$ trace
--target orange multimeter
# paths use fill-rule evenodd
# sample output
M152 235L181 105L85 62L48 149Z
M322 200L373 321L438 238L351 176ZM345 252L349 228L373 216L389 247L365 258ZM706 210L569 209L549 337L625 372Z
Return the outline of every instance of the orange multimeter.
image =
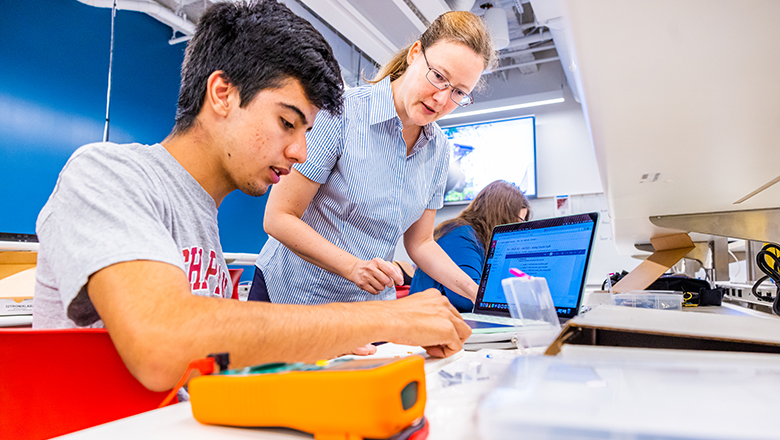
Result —
M197 377L190 381L189 391L193 415L200 423L250 427L285 427L311 433L319 440L348 440L402 438L415 438L412 434L396 437L414 427L421 432L426 396L424 361L420 355L397 359L339 359L311 364L266 364Z

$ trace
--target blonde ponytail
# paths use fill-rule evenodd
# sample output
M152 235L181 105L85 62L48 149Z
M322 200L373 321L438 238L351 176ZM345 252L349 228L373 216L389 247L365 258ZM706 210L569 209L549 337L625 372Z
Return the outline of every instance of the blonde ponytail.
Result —
M492 68L496 63L496 55L489 32L481 18L469 12L463 11L454 11L439 15L419 38L423 48L429 48L441 40L462 44L469 48L482 57L484 69ZM383 65L375 77L366 81L374 84L389 76L392 82L402 75L408 67L407 56L410 49L414 43L412 43L397 52L389 62Z

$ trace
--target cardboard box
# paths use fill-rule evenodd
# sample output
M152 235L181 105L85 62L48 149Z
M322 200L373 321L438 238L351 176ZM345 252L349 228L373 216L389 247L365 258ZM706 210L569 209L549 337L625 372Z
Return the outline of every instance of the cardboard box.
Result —
M35 281L35 268L33 267L11 275L0 280L0 316L11 315L32 315L33 309L33 297Z
M549 346L545 354L550 355L557 355L564 344L618 347L725 351L738 352L769 353L780 354L780 318L774 315L750 316L741 316L703 312L657 310L601 305L583 315L570 320L553 343Z
M651 284L680 260L690 252L696 248L689 235L685 233L679 233L670 235L654 237L650 239L654 252L644 261L616 284L611 288L615 293L628 292L636 290L643 290Z
M37 261L37 252L19 251L10 251L8 252L0 252L0 280L4 279L17 273L36 267Z

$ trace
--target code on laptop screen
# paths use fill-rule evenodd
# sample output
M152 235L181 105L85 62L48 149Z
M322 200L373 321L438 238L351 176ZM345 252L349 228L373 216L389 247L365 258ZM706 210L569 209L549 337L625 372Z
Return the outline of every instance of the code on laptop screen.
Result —
M502 279L511 277L510 268L518 269L529 275L546 279L559 316L573 315L578 304L590 248L594 225L593 221L587 216L574 216L563 222L546 227L500 231L500 226L494 234L485 267L485 279L479 289L484 289L481 296L480 308L504 310L508 308L501 283Z

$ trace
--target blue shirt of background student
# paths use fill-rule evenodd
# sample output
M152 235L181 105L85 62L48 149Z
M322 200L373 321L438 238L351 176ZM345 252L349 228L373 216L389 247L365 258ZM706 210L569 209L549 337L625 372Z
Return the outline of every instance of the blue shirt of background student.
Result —
M465 224L454 229L437 240L439 245L462 270L478 284L479 284L485 260L485 253L483 245L477 237L474 228ZM443 292L459 312L472 312L473 304L470 300L445 287L421 270L417 268L410 286L410 294L420 292L430 288L435 288Z

